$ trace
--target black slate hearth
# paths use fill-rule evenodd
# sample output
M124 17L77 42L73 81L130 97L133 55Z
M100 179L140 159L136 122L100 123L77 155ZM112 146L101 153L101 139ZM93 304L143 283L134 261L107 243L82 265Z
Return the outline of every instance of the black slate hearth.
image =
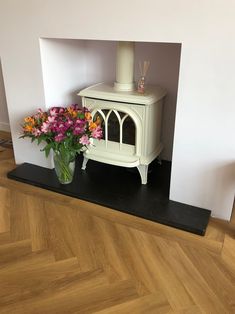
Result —
M19 166L15 169L8 173L8 178L23 182L66 195L84 200L124 212L130 214L197 234L204 236L211 212L208 210L196 207L169 200L169 191L171 163L163 160L162 166L155 162L150 165L150 169L147 185L141 185L140 177L136 169L130 169L108 165L92 161L88 162L86 171L81 170L81 156L77 160L75 177L72 183L68 185L61 185L57 179L54 170L49 169L26 163Z

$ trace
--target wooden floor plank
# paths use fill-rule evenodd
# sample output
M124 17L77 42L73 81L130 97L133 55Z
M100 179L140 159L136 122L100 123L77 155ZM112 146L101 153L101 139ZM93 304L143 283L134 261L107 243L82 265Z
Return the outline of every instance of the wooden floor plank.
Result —
M201 314L205 312L201 312L201 311L198 307L194 305L195 306L187 307L189 308L184 308L180 310L171 310L166 314Z
M140 287L139 291L142 296L151 292L159 291L161 288L159 279L155 280L153 278L152 268L147 267L145 257L141 250L139 249L137 241L133 241L133 238L130 229L118 223L116 226L118 233L122 254L124 262L128 268L131 277L136 280L136 286L138 283Z
M48 223L49 236L48 241L49 248L53 251L56 260L61 260L77 256L73 250L73 243L76 243L76 237L71 231L71 224L64 222L72 218L66 214L67 210L61 205L54 202L50 202L46 201L45 204L46 215Z
M3 232L5 233L0 233L0 245L11 243L12 243L11 236L10 232Z
M38 313L49 314L54 313L58 314L71 313L93 313L96 311L137 298L139 297L131 281L121 281L114 284L102 285L98 281L98 288L95 280L93 280L91 285L88 287L81 285L76 286L78 287L73 287L73 290L65 291L61 291L52 295L52 296L45 297L41 300L40 298L35 298L12 305L8 305L3 308L4 313L25 314Z
M118 233L115 224L111 223L96 217L93 219L94 223L94 227L93 229L94 235L97 240L97 250L98 248L97 254L99 259L109 278L110 282L114 282L116 280L124 280L130 278L130 274L127 266L124 260L123 255L123 249L118 237Z
M11 191L10 194L10 229L12 241L18 241L31 238L30 237L30 230L29 223L28 210L28 206L30 206L32 198L32 196L24 196L23 198L22 193L21 193L17 191Z
M0 186L0 226L0 233L9 232L10 230L10 193L9 189L7 189L3 187Z
M194 303L190 295L187 291L181 279L177 275L172 266L172 263L174 263L174 257L170 253L167 258L162 254L161 250L157 247L156 243L162 239L160 238L151 236L144 232L137 231L135 230L131 230L137 244L138 250L142 252L145 257L146 262L146 266L151 270L151 274L152 280L159 281L159 286L164 293L167 297L172 309L180 310L186 307L191 307Z
M6 264L6 266L10 264L10 263L14 263L18 261L18 260L27 256L32 253L31 246L31 239L21 241L13 242L1 245L0 248L0 264L1 270Z
M156 244L159 248L161 253L172 268L178 275L186 289L191 296L194 302L200 309L206 313L217 313L219 314L227 312L226 306L221 299L217 297L213 291L212 287L209 286L198 269L194 266L192 262L186 255L178 243L170 243L163 240L158 239Z
M82 271L86 271L94 269L101 267L101 263L99 257L97 253L97 242L94 236L93 231L95 227L92 217L74 210L73 211L73 222L71 225L73 233L76 237L76 241L74 241L74 250L78 260L80 266Z
M223 248L222 253L222 258L224 262L225 262L227 266L234 275L235 277L235 230L234 228L234 233L233 235L227 234L225 236Z
M45 206L45 202L37 197L31 197L30 199L30 203L27 207L28 211L29 222L30 232L30 236L32 243L32 251L36 251L45 250L49 248L49 239L50 237L49 232L49 228L46 213L44 206Z
M15 304L36 298L44 299L59 294L64 291L68 292L78 288L78 286L83 288L90 283L90 287L92 283L99 280L100 285L106 284L107 280L101 270L97 270L89 273L81 273L76 258L74 258L47 265L42 265L32 269L24 269L19 272L11 271L5 271L0 274L0 279L2 283L0 289L0 307L5 307L11 304Z
M147 295L131 301L127 302L111 307L105 309L97 312L93 312L96 314L118 314L116 313L128 314L132 313L139 314L145 314L143 313L150 314L168 314L171 310L171 308L166 298L163 294L159 292L159 293L155 292L154 294Z
M204 250L197 250L193 248L183 247L184 252L191 261L196 268L200 273L211 289L216 295L218 299L223 300L223 304L224 304L228 312L235 312L235 286L233 282L224 273L221 269L216 262L216 259L221 259L221 257L213 256L208 252ZM210 265L210 273L208 270L208 265ZM224 288L221 291L221 285Z

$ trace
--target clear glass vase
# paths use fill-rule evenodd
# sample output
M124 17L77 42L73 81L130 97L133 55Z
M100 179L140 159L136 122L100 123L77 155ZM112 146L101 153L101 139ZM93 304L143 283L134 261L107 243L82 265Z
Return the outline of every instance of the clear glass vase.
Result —
M55 170L56 174L58 179L61 184L68 184L72 182L74 174L75 168L75 158L69 152L67 153L63 153L63 154L59 151L54 151L54 155L53 155Z

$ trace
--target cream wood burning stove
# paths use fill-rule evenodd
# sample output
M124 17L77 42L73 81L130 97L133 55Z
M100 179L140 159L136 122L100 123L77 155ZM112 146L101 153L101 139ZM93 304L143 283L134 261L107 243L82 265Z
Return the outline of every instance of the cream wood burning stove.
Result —
M89 159L118 166L131 167L137 167L141 177L142 184L147 184L148 165L161 153L163 146L160 140L161 134L161 126L163 99L166 94L165 90L158 86L148 86L144 94L139 94L135 89L133 81L134 53L134 44L129 42L120 42L118 45L117 58L116 81L114 85L102 83L91 86L79 92L79 94L82 98L82 105L90 109L95 120L99 118L103 131L103 139L94 141L84 153L84 159L82 167L85 170Z

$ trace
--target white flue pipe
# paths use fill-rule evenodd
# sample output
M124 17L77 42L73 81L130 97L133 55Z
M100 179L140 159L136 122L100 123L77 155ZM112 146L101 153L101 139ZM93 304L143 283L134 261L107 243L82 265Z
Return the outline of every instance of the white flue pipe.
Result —
M114 86L116 90L125 91L130 91L134 90L135 87L134 82L134 42L126 42L120 41L122 42L118 42L117 46L116 67L116 81L114 84Z

